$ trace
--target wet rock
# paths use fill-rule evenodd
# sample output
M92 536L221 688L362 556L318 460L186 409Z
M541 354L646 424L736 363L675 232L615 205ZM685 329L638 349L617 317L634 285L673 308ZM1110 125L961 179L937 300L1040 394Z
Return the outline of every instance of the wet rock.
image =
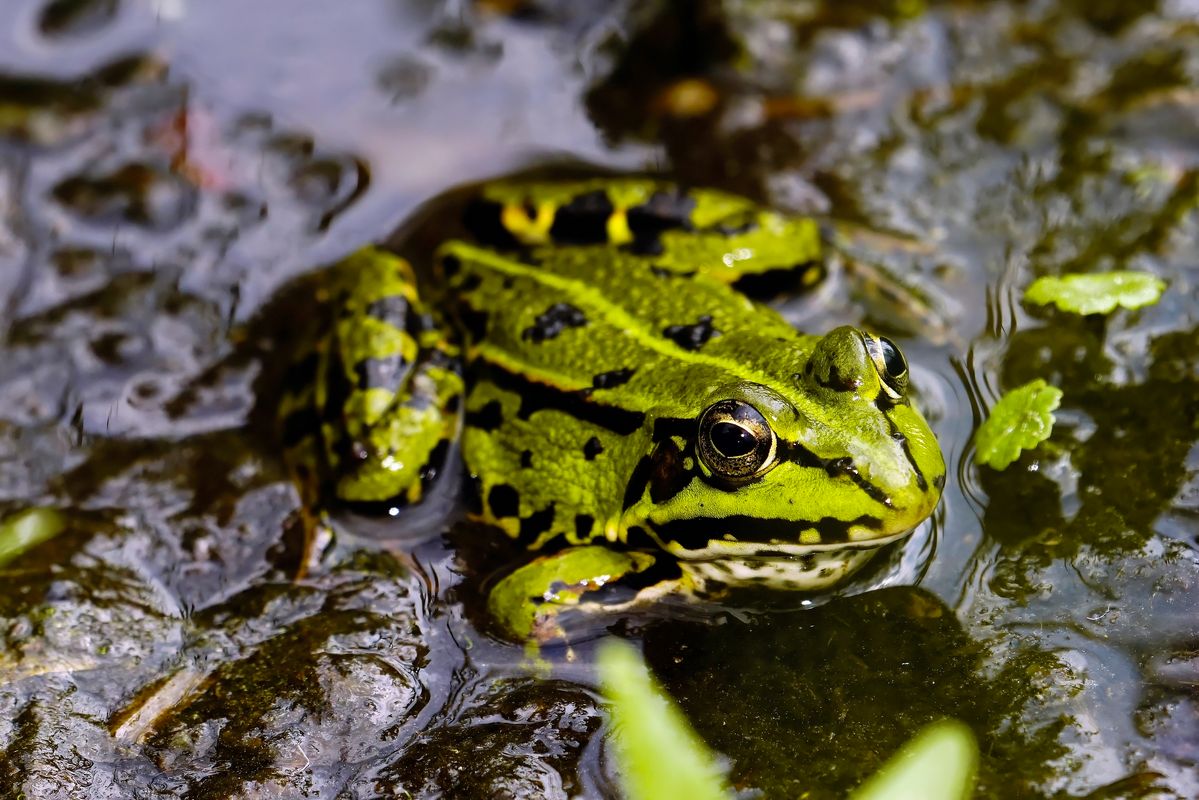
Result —
M346 780L348 766L369 760L411 734L407 730L430 696L422 670L428 662L413 596L400 581L387 585L376 580L342 575L325 584L330 591L254 592L226 607L212 607L202 620L226 627L210 634L209 652L227 653L210 674L196 681L193 693L160 720L146 742L161 770L190 774L191 791L229 797L239 792L312 788L332 795ZM387 606L373 609L364 597ZM258 611L247 618L242 615L253 607Z
M120 0L52 0L43 7L38 20L38 28L43 35L50 39L88 34L101 29L116 17L120 7Z
M165 64L153 56L138 54L118 58L75 80L56 80L38 76L0 73L0 135L16 141L43 146L55 146L80 137L93 128L105 112L105 106L124 90L160 82L166 71Z
M379 88L391 98L392 102L399 103L416 97L422 93L432 80L434 72L429 64L410 56L401 56L390 62L381 69L376 79Z
M580 687L564 682L541 683L524 680L495 682L476 698L455 721L419 733L396 760L379 770L374 777L373 790L386 796L486 798L569 798L596 787L587 785L580 771L585 750L604 719L593 696Z
M295 167L289 182L298 200L319 212L316 222L317 230L324 230L366 191L370 182L369 168L361 161L350 156L336 157L328 156L308 159Z
M53 189L54 199L91 224L104 225L131 224L157 231L167 231L180 225L194 212L197 200L195 189L185 181L160 167L142 163L132 163L103 174L68 178Z

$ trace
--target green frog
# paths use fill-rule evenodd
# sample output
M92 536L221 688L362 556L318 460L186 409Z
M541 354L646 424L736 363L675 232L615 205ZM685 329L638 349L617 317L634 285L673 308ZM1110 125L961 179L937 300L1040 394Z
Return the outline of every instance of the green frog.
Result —
M521 640L563 635L562 615L613 611L668 595L702 599L748 584L804 591L827 590L857 570L880 548L902 538L932 513L944 485L945 467L935 436L908 396L908 364L894 341L848 325L818 336L798 332L774 311L738 290L748 280L790 272L801 285L819 282L822 272L820 228L812 219L781 214L724 191L685 189L650 177L485 184L464 213L467 236L440 245L421 290L410 264L388 250L368 246L330 269L322 300L336 311L320 343L295 371L280 416L289 460L312 502L395 520L396 526L447 482L463 484L468 513L530 555L489 589L489 609L505 633Z

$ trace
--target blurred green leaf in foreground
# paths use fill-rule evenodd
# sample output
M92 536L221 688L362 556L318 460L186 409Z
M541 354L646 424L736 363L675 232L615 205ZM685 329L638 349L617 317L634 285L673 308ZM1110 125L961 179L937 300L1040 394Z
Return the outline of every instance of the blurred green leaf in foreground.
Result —
M944 720L926 727L910 740L878 771L850 795L850 800L965 800L972 792L978 757L977 745L969 728L959 721Z
M64 519L57 510L46 508L35 508L18 513L0 521L0 567L4 566L14 559L40 544L53 538L61 532L64 526Z
M630 646L613 642L603 648L599 657L599 672L604 693L611 702L613 733L612 739L626 796L632 800L727 800L731 797L715 757L692 729L678 707L673 704L653 679L637 654Z

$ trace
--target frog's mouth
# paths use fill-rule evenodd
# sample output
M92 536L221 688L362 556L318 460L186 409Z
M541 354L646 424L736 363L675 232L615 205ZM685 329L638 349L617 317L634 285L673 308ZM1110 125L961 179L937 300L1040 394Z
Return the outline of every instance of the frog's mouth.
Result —
M837 584L866 564L880 548L905 538L912 532L913 528L890 535L857 541L806 544L800 543L735 541L723 539L709 539L706 546L688 548L677 542L663 542L663 547L677 558L682 569L700 584L711 586L765 586L773 588L806 591L821 590Z

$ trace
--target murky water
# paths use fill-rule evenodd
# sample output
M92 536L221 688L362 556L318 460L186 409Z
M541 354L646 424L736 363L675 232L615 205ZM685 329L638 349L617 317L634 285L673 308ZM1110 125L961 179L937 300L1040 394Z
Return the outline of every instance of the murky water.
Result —
M383 239L424 202L461 183L556 161L614 169L665 169L685 180L743 191L854 231L818 293L779 305L806 330L865 320L901 341L951 469L936 524L824 606L778 597L710 619L645 625L645 654L748 795L840 797L925 722L947 714L967 721L983 742L980 797L1199 797L1199 552L1199 7L1192 2L868 3L572 3L266 0L3 0L0 55L0 518L34 506L59 509L65 531L0 568L0 795L7 797L164 797L615 796L586 646L545 675L475 626L478 595L462 576L471 530L402 555L363 551L336 569L294 582L299 507L267 425L281 351L294 334L287 296L295 279L364 243ZM1002 473L973 465L972 431L1001 392L1040 376L1065 392L1052 439ZM1099 320L1025 307L1019 297L1034 276L1115 268L1150 270L1170 283L1159 305ZM924 303L898 308L877 290L877 275L893 275Z

